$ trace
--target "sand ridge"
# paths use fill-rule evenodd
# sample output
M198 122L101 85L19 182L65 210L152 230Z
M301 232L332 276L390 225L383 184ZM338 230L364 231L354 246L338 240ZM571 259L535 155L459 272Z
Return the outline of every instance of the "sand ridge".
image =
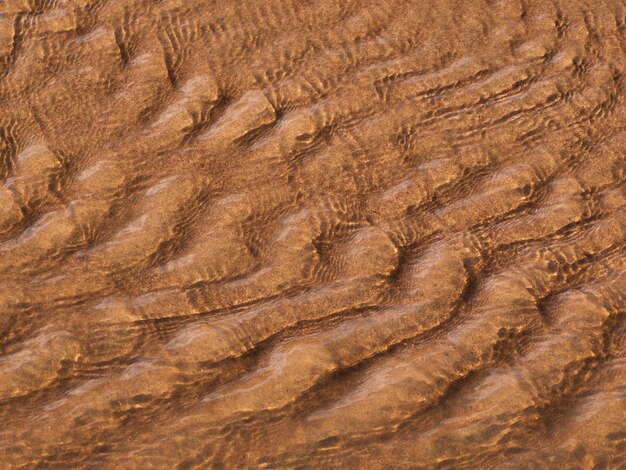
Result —
M274 1L140 0L4 0L0 10L0 467L117 468L570 468L619 468L626 464L626 268L625 4L617 0Z

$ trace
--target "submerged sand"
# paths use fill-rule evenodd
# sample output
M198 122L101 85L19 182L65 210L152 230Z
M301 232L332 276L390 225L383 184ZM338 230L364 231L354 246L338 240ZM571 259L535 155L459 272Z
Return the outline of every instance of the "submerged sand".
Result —
M626 191L626 6L621 0L229 1L189 0L4 0L0 6L0 468L563 468L622 468L626 463Z

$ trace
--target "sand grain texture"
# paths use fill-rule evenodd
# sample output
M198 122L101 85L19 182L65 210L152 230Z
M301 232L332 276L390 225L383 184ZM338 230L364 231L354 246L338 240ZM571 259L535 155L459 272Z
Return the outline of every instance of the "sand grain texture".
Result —
M626 4L621 0L350 0L342 1L248 0L0 0L0 468L414 468L625 469L626 463Z

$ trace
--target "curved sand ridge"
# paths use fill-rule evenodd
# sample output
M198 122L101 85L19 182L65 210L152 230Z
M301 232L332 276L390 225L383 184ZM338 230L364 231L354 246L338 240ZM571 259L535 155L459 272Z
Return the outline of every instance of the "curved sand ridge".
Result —
M3 467L118 468L617 468L626 465L626 229L626 5L617 0L427 1L357 1L7 0L0 4L0 460Z

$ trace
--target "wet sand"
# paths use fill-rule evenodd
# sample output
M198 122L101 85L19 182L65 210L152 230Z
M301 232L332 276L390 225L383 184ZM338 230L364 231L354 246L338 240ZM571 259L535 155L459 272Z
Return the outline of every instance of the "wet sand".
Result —
M626 52L626 6L622 0L230 1L186 0L0 0L0 468L190 469L195 468L486 468L605 469L626 467Z

